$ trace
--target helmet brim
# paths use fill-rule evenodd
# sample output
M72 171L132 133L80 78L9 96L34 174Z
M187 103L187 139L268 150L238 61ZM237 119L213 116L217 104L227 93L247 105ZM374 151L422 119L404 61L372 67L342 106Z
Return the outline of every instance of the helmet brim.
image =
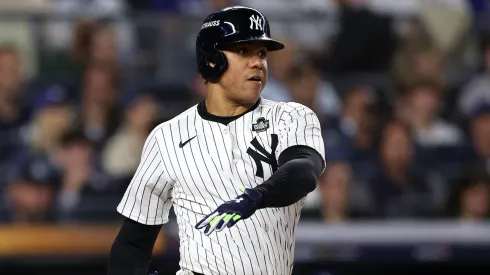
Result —
M234 45L238 44L251 43L259 43L265 46L268 50L269 51L274 51L281 50L285 48L284 44L276 40L270 38L266 36L261 36L257 37L251 37L243 39L238 39L237 41L236 37L229 37L232 39L226 39L226 38L219 42L217 46L222 49L225 47Z

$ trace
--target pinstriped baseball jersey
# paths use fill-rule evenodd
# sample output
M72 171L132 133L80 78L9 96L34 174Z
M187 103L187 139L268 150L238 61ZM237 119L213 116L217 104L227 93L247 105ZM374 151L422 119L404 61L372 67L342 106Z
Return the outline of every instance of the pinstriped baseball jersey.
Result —
M188 274L192 271L205 274L258 274L278 275L291 274L294 254L294 234L304 199L288 207L259 209L249 218L239 222L234 226L208 236L194 227L199 220L225 202L233 199L240 194L239 186L253 188L269 178L278 168L277 161L281 153L290 146L305 145L313 148L325 159L320 125L316 115L309 108L297 103L275 102L261 98L253 108L226 125L209 119L204 119L196 105L174 118L154 128L146 140L139 166L117 209L123 215L144 224L165 224L168 220L169 209L173 206L177 219L180 241L180 275Z

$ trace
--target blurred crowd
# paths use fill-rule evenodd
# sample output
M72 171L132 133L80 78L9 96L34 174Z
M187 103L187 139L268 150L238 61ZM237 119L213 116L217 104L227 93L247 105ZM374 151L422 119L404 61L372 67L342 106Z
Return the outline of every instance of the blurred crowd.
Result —
M153 127L195 104L207 94L204 82L196 73L193 44L200 23L207 12L232 4L250 5L264 11L268 17L274 18L270 11L292 6L301 2L302 6L335 8L335 26L329 35L314 34L308 39L308 33L324 21L311 22L271 20L273 36L288 45L286 49L269 56L269 78L262 97L274 100L299 102L313 109L321 121L328 165L315 190L305 201L303 218L336 222L365 219L463 219L476 221L490 218L490 38L478 14L489 14L490 4L485 0L417 1L420 10L401 19L390 12L378 12L366 6L367 1L339 0L271 1L235 0L135 1L112 0L70 1L29 0L31 7L5 0L0 9L5 14L12 10L30 10L40 18L39 10L71 15L69 19L8 20L0 26L0 177L0 223L69 222L102 222L120 218L115 209L137 167L145 139ZM280 28L287 24L299 24L291 30L306 28L302 38ZM149 16L166 18L155 23L136 23ZM183 18L196 15L196 22L185 25ZM324 16L319 8L315 16ZM282 30L274 34L275 26Z

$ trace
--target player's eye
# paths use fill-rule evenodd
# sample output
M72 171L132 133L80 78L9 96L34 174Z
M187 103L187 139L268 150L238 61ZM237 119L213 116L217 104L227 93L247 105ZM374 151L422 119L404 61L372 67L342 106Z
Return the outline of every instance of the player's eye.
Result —
M262 58L263 58L267 57L267 53L268 54L266 50L262 50L259 52L259 56Z
M249 50L245 47L241 48L238 49L238 54L243 55L247 55L249 52Z

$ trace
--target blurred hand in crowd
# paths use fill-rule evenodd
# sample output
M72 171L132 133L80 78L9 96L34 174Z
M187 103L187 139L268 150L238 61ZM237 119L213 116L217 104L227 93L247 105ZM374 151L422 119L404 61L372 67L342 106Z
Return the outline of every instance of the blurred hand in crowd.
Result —
M88 182L92 174L93 165L92 164L93 150L91 142L82 135L84 134L77 132L70 132L63 136L57 158L58 163L63 173L62 189L67 191L79 193Z

